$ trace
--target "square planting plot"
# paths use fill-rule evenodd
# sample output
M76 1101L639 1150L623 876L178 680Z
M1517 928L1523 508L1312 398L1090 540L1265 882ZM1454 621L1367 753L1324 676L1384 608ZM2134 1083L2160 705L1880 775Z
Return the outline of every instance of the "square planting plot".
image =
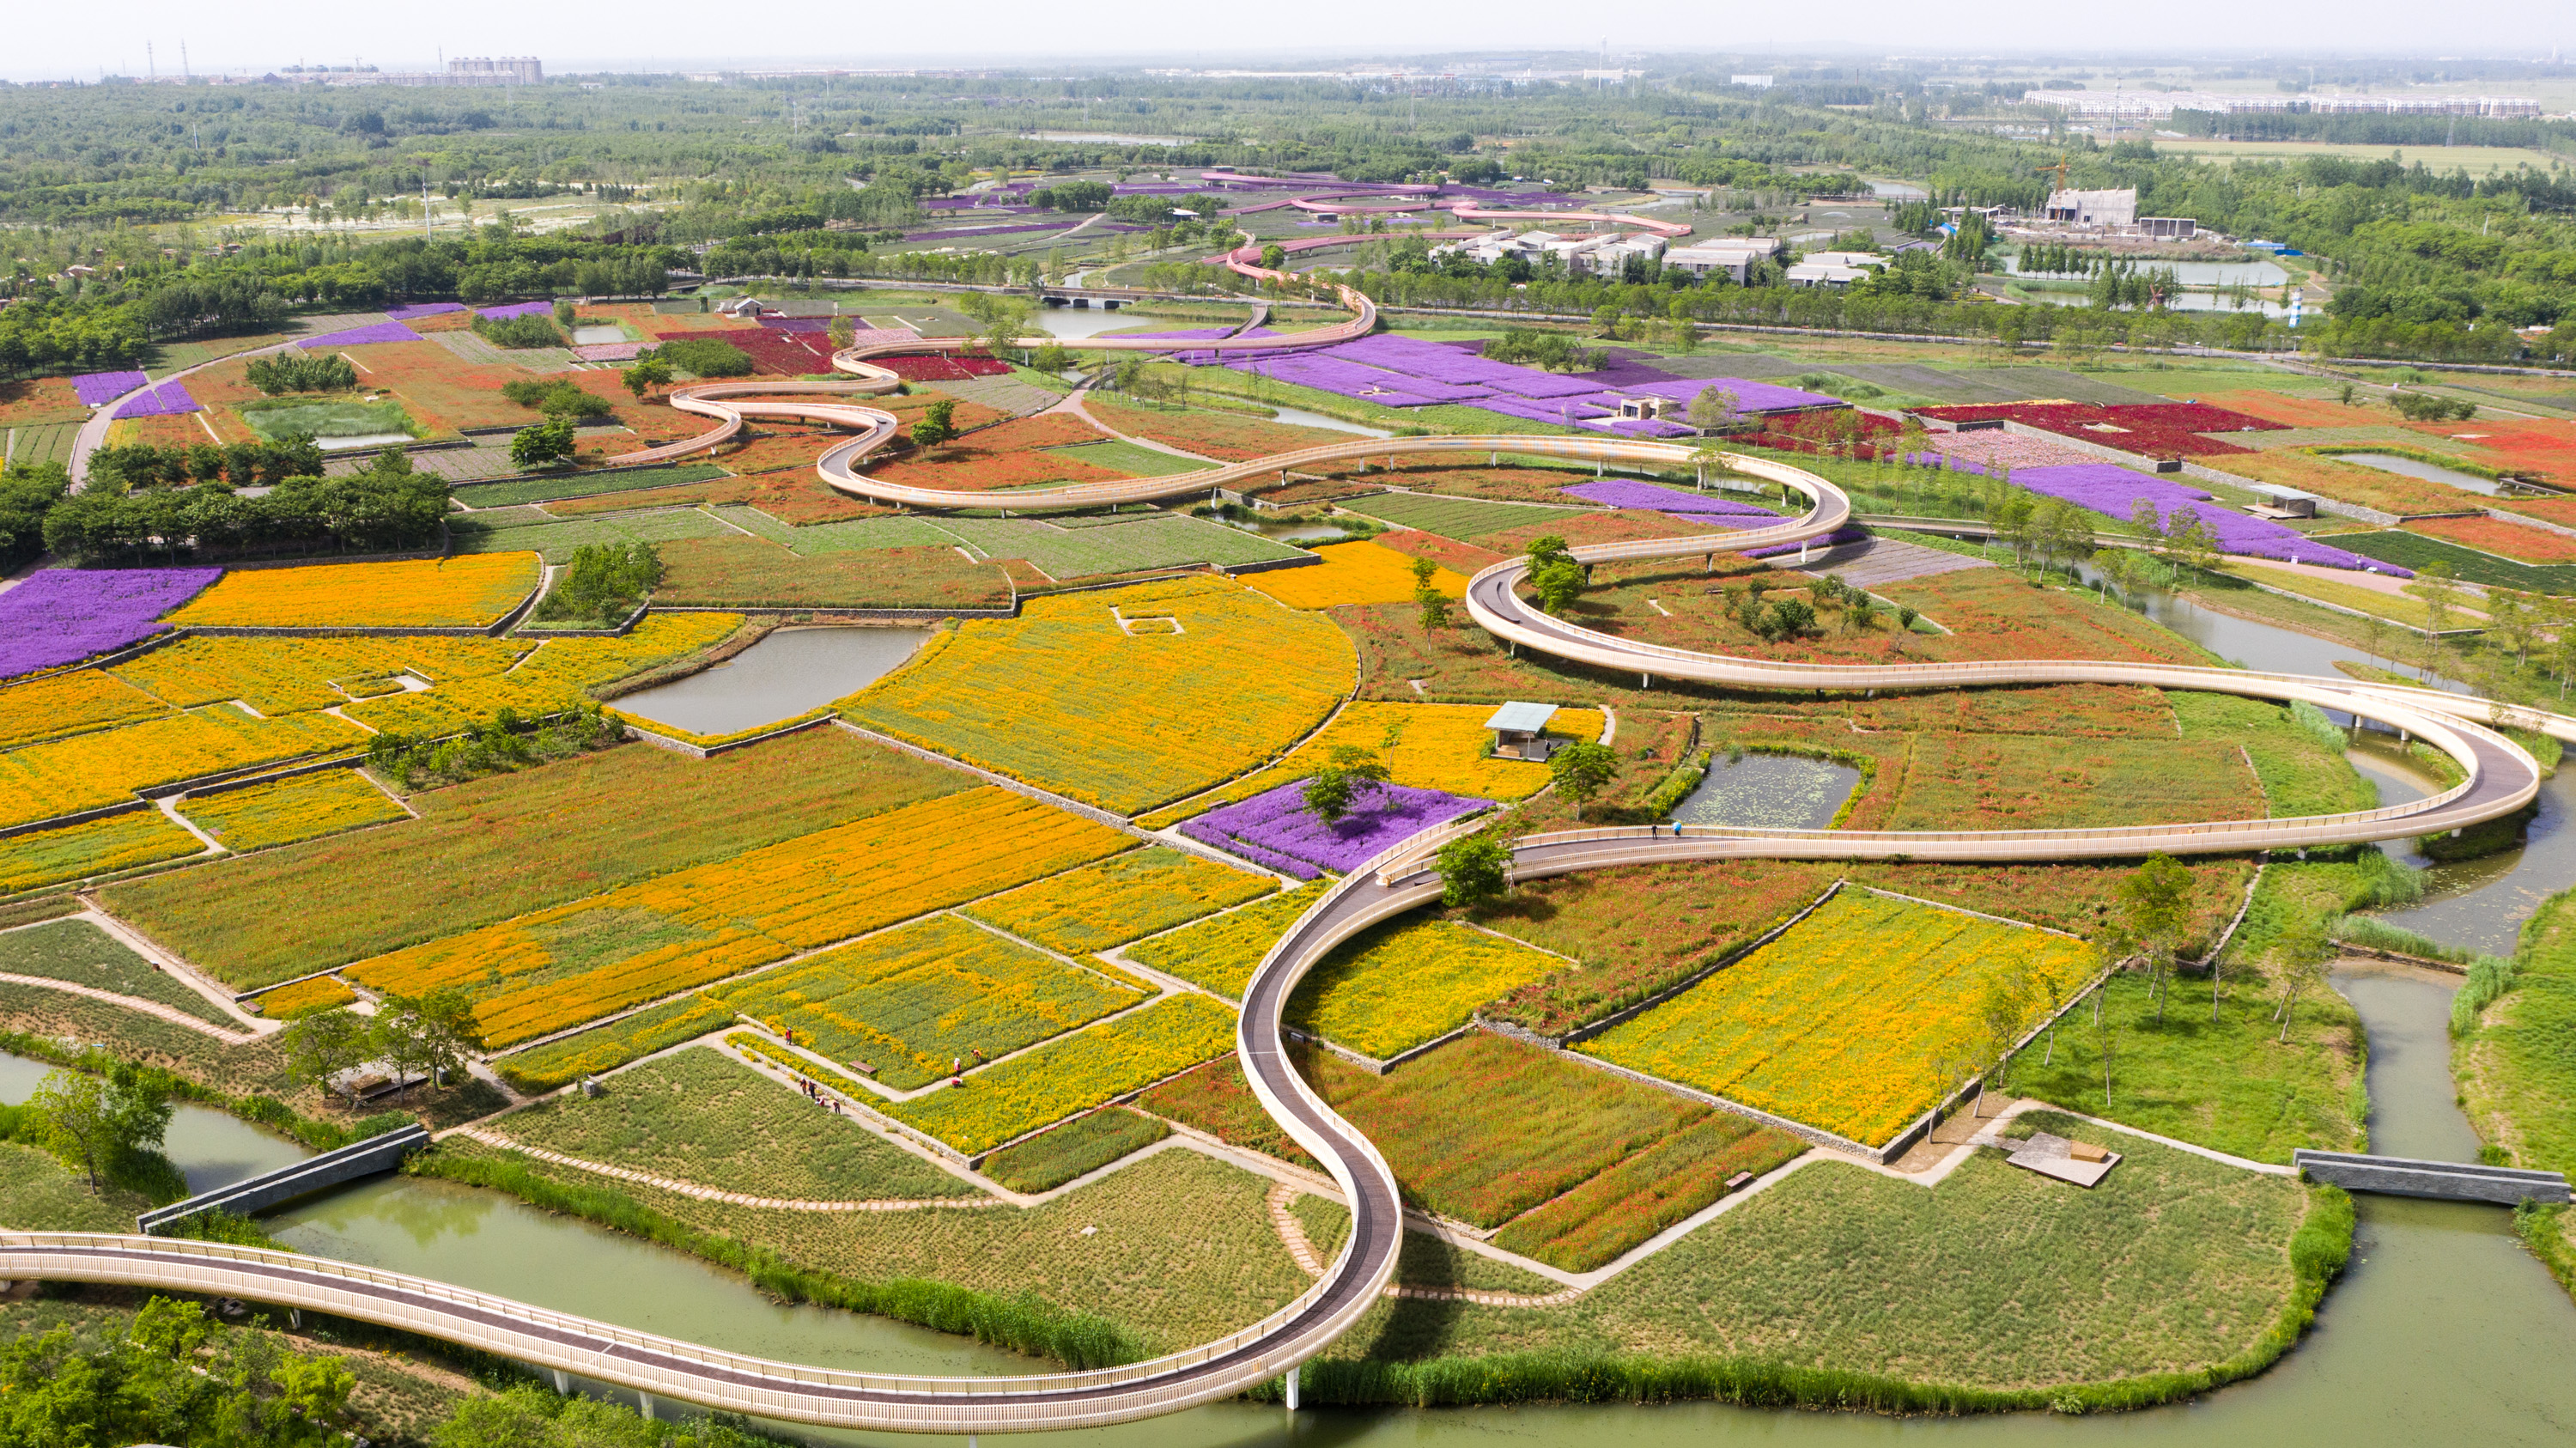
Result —
M657 605L704 607L1007 609L1013 600L1010 579L998 564L970 562L953 546L924 546L803 556L761 539L728 535L667 541L659 549L666 574L652 595Z
M1025 558L1052 579L1069 580L1101 575L1212 564L1225 566L1300 558L1304 552L1240 529L1181 515L1153 513L1109 525L1062 527L1027 519L949 517L938 526L984 555L998 559Z
M400 829L363 831L221 864L192 878L146 881L116 888L106 904L166 945L241 988L274 983L753 850L964 789L968 777L832 730L815 730L699 761L637 744L419 795L420 821ZM382 890L349 891L352 878L384 881Z
M1506 996L1567 963L1523 944L1446 920L1402 919L1379 925L1338 946L1301 981L1286 1007L1286 1024L1367 1056L1387 1060L1466 1025L1480 1006Z
M240 1029L242 1025L200 994L120 943L89 920L69 920L0 933L0 972L69 982L169 1006L208 1023Z
M363 985L409 995L454 985L472 996L484 1040L493 1047L514 1044L1001 889L1118 852L1130 846L1127 836L989 786L914 805L483 928L361 962L347 973Z
M114 667L115 677L185 709L237 699L270 717L325 709L389 692L390 676L406 672L437 685L502 674L527 654L532 645L520 640L461 637L338 637L276 638L195 636Z
M1186 821L1180 828L1184 835L1300 879L1314 879L1321 871L1352 871L1407 838L1491 806L1491 801L1390 784L1367 783L1354 790L1348 813L1329 823L1306 807L1303 784L1290 783Z
M1056 1040L966 1077L962 1088L937 1090L881 1109L965 1152L982 1151L1176 1074L1231 1050L1236 1036L1234 1013L1205 996L1186 992Z
M1276 881L1160 846L1135 851L965 907L962 913L1053 950L1076 956L1112 948L1274 892Z
M1147 828L1160 828L1198 813L1305 778L1339 747L1365 750L1387 766L1394 784L1501 801L1523 800L1545 786L1551 777L1543 764L1488 756L1484 751L1491 734L1482 726L1492 706L1415 704L1361 700L1346 705L1331 721L1273 767L1140 819ZM1600 710L1562 709L1550 720L1548 735L1565 739L1597 741L1605 724Z
M35 831L0 839L0 896L200 854L205 844L155 809L146 808L53 829Z
M165 703L103 671L93 669L49 676L0 689L0 750L168 713Z
M850 720L1104 808L1132 814L1243 773L1290 746L1320 722L1349 687L1353 665L1350 642L1328 618L1290 611L1235 584L1185 579L1100 592L1029 600L1019 619L969 621L926 647L911 665L841 702ZM1128 635L1111 612L1178 617L1186 631L1176 635ZM1081 529L1081 537L1127 529Z
M596 700L594 690L694 654L730 636L742 624L741 616L729 613L669 613L649 616L622 638L550 639L505 675L464 679L426 692L393 693L348 706L347 715L372 727L414 734L454 732L483 726L505 708L515 709L523 719L557 713Z
M625 1015L600 1027L497 1058L494 1065L505 1080L523 1093L532 1094L555 1089L585 1076L606 1072L650 1053L725 1029L736 1022L732 1007L706 994L694 994Z
M169 619L177 624L238 627L486 627L496 623L536 589L541 573L538 556L528 551L434 560L304 566L232 572Z
M1240 997L1253 969L1290 925L1321 897L1327 883L1318 881L1131 947L1126 953L1131 960L1232 998Z
M1296 609L1322 609L1342 604L1410 602L1416 590L1409 557L1390 549L1367 542L1353 542L1315 549L1322 565L1272 571L1248 576L1250 586ZM1463 599L1467 578L1443 568L1433 574L1431 584L1443 598Z
M1017 944L953 917L939 915L713 991L741 1013L793 1033L794 1043L903 1091L926 1084L961 1067L969 1068L1142 1001L1143 993Z
M974 1186L869 1132L844 1116L818 1110L799 1094L711 1049L690 1049L611 1077L601 1098L568 1096L513 1113L493 1129L520 1143L614 1166L744 1193L800 1201L916 1200L975 1196Z
M1410 1202L1449 1217L1490 1228L1562 1194L1713 1113L1714 1108L1562 1059L1554 1052L1478 1031L1379 1077L1315 1051L1300 1056L1301 1069L1325 1100L1383 1151Z
M985 1174L1012 1190L1032 1193L1046 1191L1119 1159L1171 1134L1164 1122L1120 1107L1091 1113L991 1156L984 1165Z
M1346 431L1292 425L1202 410L1162 410L1094 397L1086 405L1105 426L1130 437L1140 437L1224 462L1239 462L1283 452L1353 440L1357 435Z
M1918 736L1888 828L1904 830L1972 830L2085 827L2261 818L2266 813L2262 791L2233 740L2079 739L2043 735L1978 735L1938 732Z
M732 476L725 468L714 463L694 462L667 466L587 471L457 487L452 495L467 508L482 509L708 481Z
M2454 577L2463 583L2561 595L2576 594L2576 565L2527 565L2411 531L2392 530L2376 532L2327 535L2332 544L2410 570L2438 563L2451 567Z
M1603 1266L1725 1195L1728 1181L1740 1172L1760 1176L1807 1151L1805 1140L1730 1113L1717 1112L1653 1145L1564 1194L1512 1220L1493 1239L1497 1245L1567 1271L1589 1271Z
M1389 493L1345 503L1345 508L1402 528L1414 529L1460 540L1519 527L1567 523L1586 515L1576 510L1443 496Z
M136 790L363 744L362 732L338 719L322 716L258 719L231 705L216 706L38 744L0 754L0 826L38 821L130 800Z
M1809 1124L1871 1147L1888 1141L1969 1074L1965 1064L1983 1036L1985 998L1998 990L2013 1012L2016 1034L2089 980L2096 969L2092 947L2078 940L1848 888L1781 937L1656 1008L1574 1048L1601 1059Z
M667 543L691 539L715 539L733 536L720 521L692 507L605 517L557 519L532 507L496 510L452 518L449 525L453 548L460 555L483 555L529 551L558 566L568 562L579 547L594 544Z
M219 579L222 571L208 568L114 570L50 569L36 572L0 596L0 677L9 677L66 664L121 648L163 631L162 615L186 603Z
M2518 562L2537 565L2561 565L2576 563L2576 536L2491 518L2420 519L2408 525L2412 530L2484 552L2501 555Z
M357 770L331 770L185 800L180 807L186 818L236 852L292 843L363 826L408 818L408 812Z

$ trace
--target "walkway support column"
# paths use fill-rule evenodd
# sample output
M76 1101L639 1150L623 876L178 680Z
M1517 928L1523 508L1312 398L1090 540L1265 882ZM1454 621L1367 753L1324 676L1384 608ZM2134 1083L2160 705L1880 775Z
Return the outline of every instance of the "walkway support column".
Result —
M1284 1376L1286 1410L1292 1413L1298 1411L1300 1404L1300 1383L1303 1367L1291 1368Z

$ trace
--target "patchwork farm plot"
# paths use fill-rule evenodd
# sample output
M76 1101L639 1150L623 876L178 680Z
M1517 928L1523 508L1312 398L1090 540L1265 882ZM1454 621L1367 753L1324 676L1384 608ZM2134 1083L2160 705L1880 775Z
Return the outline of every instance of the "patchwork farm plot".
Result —
M613 1214L633 1206L777 1269L991 1291L1128 1349L1237 1328L1303 1287L1281 1219L1331 1257L1348 1226L1231 1060L1251 972L1340 875L1425 830L1472 816L1493 835L1662 821L1710 757L1735 749L1829 758L1859 771L1849 826L1941 830L2235 819L2346 807L2369 793L2336 749L2272 705L2095 686L1829 698L1696 689L1552 664L1420 616L1413 559L1442 596L1544 533L1584 542L1732 531L1777 516L1751 495L1515 458L1337 468L1258 492L1386 522L1393 533L1309 549L1171 507L998 517L1017 487L1187 471L1354 435L1104 393L1051 412L1064 384L980 362L904 359L931 386L885 402L908 425L949 399L964 436L873 463L876 476L991 495L969 514L898 512L828 488L811 460L844 433L765 423L719 457L620 474L596 459L705 427L558 347L496 347L456 313L348 317L315 353L347 353L362 390L270 406L233 363L119 426L241 430L313 419L438 437L536 420L500 388L543 376L611 403L571 469L501 480L460 467L443 557L245 568L46 569L0 595L0 832L0 971L153 1001L245 1040L170 1046L171 1023L43 985L0 983L0 1028L84 1040L260 1090L330 1124L356 1119L286 1064L339 1013L455 1003L474 1084L420 1087L421 1110L481 1134L446 1138L426 1169ZM1895 1222L1927 1254L1950 1240L1816 1165L1771 1177L1811 1145L1730 1105L1877 1146L2095 979L2135 861L2008 866L1723 859L1513 881L1502 898L1380 919L1320 960L1285 1003L1297 1070L1386 1154L1408 1202L1490 1250L1412 1242L1398 1271L1409 1290L1515 1298L1381 1305L1352 1355L1559 1349L1614 1321L1621 1352L1716 1353L1734 1276L1760 1285ZM2125 522L2137 501L2200 512L2232 551L2401 571L2440 560L2480 587L2554 586L2576 559L2541 528L2489 518L2254 528L2241 490L2148 476L2063 445L2107 438L2341 498L2428 502L2452 491L2333 460L2347 441L2486 464L2555 434L2396 426L2384 412L2245 388L2191 406L2078 372L1853 362L1824 380L1985 407L2048 434L1945 434L1952 472L1829 456L1806 363L1745 352L1681 360L1627 348L1584 376L1491 364L1454 341L1391 335L1309 365L1190 369L1192 386L1410 428L1551 431L1612 388L1728 384L1786 409L1755 438L1828 472L1977 488L1980 468ZM1602 566L1566 613L1615 637L1796 660L2206 659L2128 608L1923 544L1955 571L1866 573L1875 612L1840 619L1824 578L1732 558ZM956 613L913 658L782 735L699 757L621 736L620 693L726 661L778 622L880 607ZM2190 1140L2246 1137L2252 1097L2293 1081L2301 1102L2261 1138L2347 1145L2339 1017L2289 1039L2205 1121L2181 1098L2227 1063L2159 1036L2149 1103L2109 1108ZM650 608L623 636L576 637L513 618L538 589L596 575L600 547L651 551ZM766 376L820 370L823 302L786 326L624 304L584 307L585 325L733 340ZM1609 742L1606 783L1495 755L1485 720L1506 698L1549 702L1555 743ZM1995 1188L1974 1160L1928 1197L1985 1245L2065 1204ZM102 911L296 1035L271 1038L83 922L18 923L87 907ZM2251 860L2190 864L2183 935L2214 943L2255 882ZM2231 992L2279 995L2260 954L2289 909L2261 894L2227 963ZM1820 610L1813 631L1768 638L1732 602L1751 578ZM1306 787L1353 752L1385 769L1327 821ZM2263 1314L2184 1290L2232 1352ZM2247 1253L2285 1256L2296 1189L2269 1204ZM2099 1306L2050 1277L2031 1300L2080 1321ZM2014 1086L2100 1110L2053 1066ZM1771 1221L1783 1200L1821 1214L1798 1234ZM1840 892L1768 944L1739 955L1842 880ZM1566 1296L1563 1276L1617 1265L1620 1275ZM2107 994L2149 1032L2125 975ZM1759 1249L1710 1266L1713 1241Z
M1968 1075L1990 999L2000 1001L2008 1040L2077 993L2100 968L2085 943L1954 911L1847 889L1785 934L1673 999L1578 1047L1585 1054L1796 1120L1871 1146L1887 1141Z

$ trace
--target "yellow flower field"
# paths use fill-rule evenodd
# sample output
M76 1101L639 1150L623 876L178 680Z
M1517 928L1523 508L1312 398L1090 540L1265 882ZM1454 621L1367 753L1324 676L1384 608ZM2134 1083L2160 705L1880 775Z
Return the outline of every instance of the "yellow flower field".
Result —
M178 625L237 627L487 627L499 621L537 588L541 573L540 557L534 551L467 555L442 559L231 570L167 620Z
M1491 736L1482 726L1495 706L1419 704L1385 701L1353 701L1324 728L1275 765L1210 792L1141 817L1138 823L1155 830L1306 776L1340 745L1370 751L1388 766L1395 784L1508 802L1523 799L1547 785L1551 776L1545 764L1487 757L1482 753ZM1549 734L1587 741L1597 740L1606 722L1600 710L1562 709L1550 720Z
M1330 880L1317 880L1232 912L1134 946L1125 953L1136 962L1238 1000L1252 972L1280 935L1330 887Z
M1377 604L1410 602L1416 597L1411 558L1371 541L1339 543L1313 550L1323 563L1245 575L1245 583L1295 609L1317 610L1345 604ZM1434 573L1431 584L1447 599L1463 599L1468 579L1443 567Z
M351 1004L357 999L354 992L335 976L316 976L257 996L256 1003L261 1013L269 1019L287 1020Z
M1272 878L1214 863L1170 848L1158 846L1126 854L968 906L962 913L1073 957L1104 950L1271 893L1277 886Z
M961 1088L936 1090L904 1102L885 1104L878 1109L963 1151L980 1152L1211 1059L1234 1047L1235 1015L1208 997L1188 993L1171 996L1126 1016L1071 1034L968 1078Z
M169 712L162 702L101 671L86 669L0 688L0 750L137 720Z
M346 973L368 987L414 995L453 984L474 997L485 1043L494 1048L529 1039L1119 852L1131 847L1132 838L1001 789L988 786L909 806L361 962Z
M408 812L355 770L335 769L182 801L178 808L189 820L236 852L296 842L371 824L408 818Z
M346 715L381 730L417 735L440 735L479 727L507 707L528 718L566 710L592 700L592 690L697 652L725 638L742 624L740 614L692 614L650 615L624 638L550 639L505 674L462 678L424 692L394 694L347 706Z
M1400 919L1372 928L1335 949L1309 973L1291 996L1284 1016L1287 1024L1382 1061L1466 1025L1478 1008L1546 975L1565 962L1519 943L1441 919Z
M432 636L408 638L352 637L300 638L197 637L166 647L116 667L115 676L173 705L189 708L238 698L266 716L320 709L394 692L389 675L409 671L437 685L505 672L533 646L524 640Z
M1103 808L1129 814L1190 794L1249 769L1288 747L1322 720L1353 684L1356 657L1350 640L1326 617L1287 610L1248 589L1219 579L1192 580L1029 600L1022 619L968 621L905 668L841 702L846 718ZM1126 634L1112 612L1177 616L1179 634Z
M1846 889L1783 936L1670 1001L1575 1048L1605 1060L1810 1124L1868 1145L1883 1144L1961 1079L1944 1065L1965 1058L1984 1032L1982 1009L1988 983L2051 982L2060 998L2088 980L2094 967L2088 944L2028 927L1997 924L1960 913ZM2023 1030L2045 1013L2050 991L2027 993Z
M140 809L78 824L0 839L0 894L8 894L198 854L207 847L156 809Z
M261 720L226 704L0 752L0 826L29 822L105 806L132 798L136 790L250 766L280 762L361 742L362 732L325 714Z
M633 1013L606 1025L498 1059L494 1066L507 1081L524 1093L533 1094L563 1086L586 1074L602 1073L641 1056L714 1031L730 1023L735 1015L729 1005L698 993Z
M864 1061L884 1085L907 1090L946 1075L961 1058L969 1067L1141 1002L1144 993L1067 965L951 916L934 916L816 956L807 961L708 992L745 1015L793 1033L796 1045L854 1066Z

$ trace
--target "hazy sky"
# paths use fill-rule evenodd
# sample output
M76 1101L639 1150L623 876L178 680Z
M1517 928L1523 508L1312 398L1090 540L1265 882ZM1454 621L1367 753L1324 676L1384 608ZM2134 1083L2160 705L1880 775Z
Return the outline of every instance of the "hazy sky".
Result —
M361 5L342 0L119 0L106 12L75 4L32 3L15 10L0 55L0 75L24 80L146 73L146 42L161 73L178 71L184 41L190 67L204 72L362 59L386 69L432 69L437 55L536 54L551 70L710 67L735 58L881 66L975 62L1043 67L1049 59L1156 55L1177 63L1293 62L1326 51L1344 57L1549 47L1596 52L1606 36L1613 52L1865 48L1869 51L2096 52L2201 49L2547 56L2556 43L2576 48L2576 9L2561 0L2292 0L2264 6L2233 0L2162 0L2153 6L1940 6L1913 0L1851 0L1830 7L1758 7L1662 0L1593 9L1553 0L1490 0L1470 5L1315 0L1290 8L1183 0L1113 0L1105 5L976 0L961 4L881 5L782 0L742 9L658 0L569 4L460 0L430 5ZM781 56L777 47L802 28L813 36L803 53Z

